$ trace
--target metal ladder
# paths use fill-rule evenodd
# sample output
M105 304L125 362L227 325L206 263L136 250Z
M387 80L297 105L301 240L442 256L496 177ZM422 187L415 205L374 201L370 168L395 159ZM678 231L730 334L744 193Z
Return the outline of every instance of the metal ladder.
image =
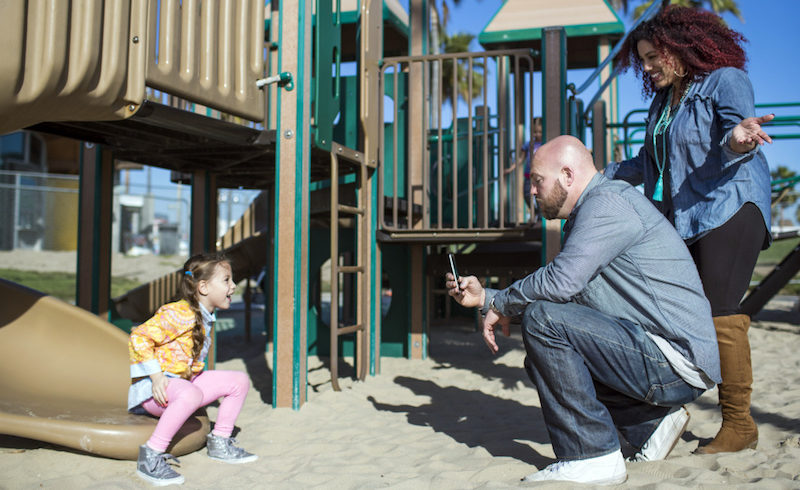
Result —
M331 150L330 235L331 262L330 295L330 367L332 388L336 391L341 391L338 381L338 365L339 357L338 340L339 336L355 333L356 337L354 356L357 379L362 381L366 378L368 355L368 333L367 328L369 307L371 270L367 260L370 243L369 238L369 229L368 202L365 198L369 174L369 168L365 163L363 154L332 141ZM339 280L340 274L357 274L356 299L356 323L351 325L339 325ZM354 265L339 265L339 222L340 214L354 216L356 220L355 230L357 242ZM341 159L358 165L355 170L357 181L356 206L341 204L339 197L339 183Z

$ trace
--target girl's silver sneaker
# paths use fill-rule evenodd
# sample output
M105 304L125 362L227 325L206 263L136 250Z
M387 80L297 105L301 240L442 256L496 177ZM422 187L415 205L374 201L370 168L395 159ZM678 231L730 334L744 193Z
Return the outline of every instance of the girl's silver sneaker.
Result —
M179 464L179 460L169 453L159 452L150 448L146 444L139 447L139 453L137 463L137 475L155 486L179 485L184 483L184 477L173 470L167 460L173 460Z
M212 459L233 464L238 464L251 462L257 460L258 456L250 453L235 445L237 441L232 437L225 438L211 434L207 434L207 450L208 456Z

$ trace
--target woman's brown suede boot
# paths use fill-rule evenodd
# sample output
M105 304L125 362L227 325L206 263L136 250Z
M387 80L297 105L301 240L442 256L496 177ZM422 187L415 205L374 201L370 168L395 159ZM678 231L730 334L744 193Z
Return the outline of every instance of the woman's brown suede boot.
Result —
M752 387L752 373L750 347L747 333L750 325L750 316L740 314L713 318L716 330L720 354L722 381L718 388L723 421L721 429L710 443L697 449L695 454L712 454L722 452L732 452L756 448L758 437L758 429L750 414L750 403Z

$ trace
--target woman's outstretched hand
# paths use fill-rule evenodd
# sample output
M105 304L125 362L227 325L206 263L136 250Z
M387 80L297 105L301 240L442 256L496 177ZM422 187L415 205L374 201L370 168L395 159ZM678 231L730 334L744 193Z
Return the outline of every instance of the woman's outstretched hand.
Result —
M738 125L733 128L729 142L730 148L737 153L745 153L751 151L758 145L762 145L766 143L772 143L770 136L763 130L762 125L774 119L775 114L768 114L763 116L747 118L741 121Z

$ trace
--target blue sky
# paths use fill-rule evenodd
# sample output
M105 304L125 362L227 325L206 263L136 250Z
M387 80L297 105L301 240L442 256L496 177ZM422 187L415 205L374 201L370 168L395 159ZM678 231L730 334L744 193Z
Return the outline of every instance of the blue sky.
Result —
M742 33L749 41L745 46L749 59L748 70L754 89L756 103L800 102L800 17L800 0L738 0L744 23L731 15L724 15L725 19L732 28ZM449 33L466 32L478 35L488 23L502 4L502 0L462 0L458 6L451 6L448 28ZM785 140L776 140L772 145L767 145L763 148L772 169L782 164L800 174L800 140ZM623 115L631 109L646 108L650 103L641 96L641 81L635 78L632 71L620 77L620 110ZM580 86L588 75L587 71L568 72L568 81ZM788 110L776 111L778 115L800 115L800 106ZM633 21L630 15L619 15L628 27ZM472 50L482 50L480 45L474 40ZM800 126L783 132L800 133ZM630 0L633 8L641 2ZM405 6L409 0L400 0Z

